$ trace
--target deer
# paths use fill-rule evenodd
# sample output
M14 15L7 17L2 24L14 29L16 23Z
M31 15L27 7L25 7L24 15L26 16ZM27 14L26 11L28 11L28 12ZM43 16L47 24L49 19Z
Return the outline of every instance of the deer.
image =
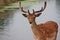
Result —
M44 1L44 5L43 8L42 6L40 10L36 11L33 10L35 9L31 10L34 12L30 13L29 9L28 11L24 10L22 6L21 5L21 1L19 1L19 10L20 8L23 13L22 15L26 18L27 18L30 24L31 24L31 28L33 33L34 40L56 40L57 38L58 28L58 24L54 21L48 21L44 23L38 24L37 24L35 20L37 16L38 18L46 8L47 2L48 1ZM27 14L26 15L26 13L27 13ZM37 13L37 14L36 15L36 13Z

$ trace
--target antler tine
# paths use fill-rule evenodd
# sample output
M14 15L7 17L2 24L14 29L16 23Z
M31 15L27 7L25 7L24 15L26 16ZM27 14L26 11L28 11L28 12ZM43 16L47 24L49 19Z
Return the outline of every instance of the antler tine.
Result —
M25 13L27 13L27 11L25 11L24 12L23 7L21 7L21 11Z
M19 6L19 10L21 7L21 1L18 1Z
M30 15L29 9L28 12Z
M44 7L40 8L42 9L38 11L33 12L35 13L42 12L45 10L47 4L46 0L44 3Z
M34 13L34 8L33 10L33 15Z
M22 12L27 13L27 11L24 11L22 6L21 8L21 1L19 1L19 8L20 8Z
M43 10L46 8L47 2L45 1Z

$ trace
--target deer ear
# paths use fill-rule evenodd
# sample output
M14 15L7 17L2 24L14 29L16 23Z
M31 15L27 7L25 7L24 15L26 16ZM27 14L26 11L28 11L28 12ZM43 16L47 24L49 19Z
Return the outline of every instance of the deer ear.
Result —
M35 17L39 17L42 13L39 13L35 15Z
M25 17L27 17L27 14L21 14Z

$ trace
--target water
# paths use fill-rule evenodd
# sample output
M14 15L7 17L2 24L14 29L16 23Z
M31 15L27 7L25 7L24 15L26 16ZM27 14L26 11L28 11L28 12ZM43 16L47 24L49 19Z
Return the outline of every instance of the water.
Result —
M0 19L0 40L33 40L33 34L31 30L30 24L29 24L27 19L26 18L22 16L22 12L18 9L19 10L15 10L8 13L10 13L9 16L4 17L6 18ZM59 26L59 28L60 30L60 10L59 12L60 8L60 1L58 0L49 0L47 6L45 10L41 15L42 16L37 17L36 20L37 24L45 22L51 20L57 22ZM42 6L42 2L44 1L39 2L41 3L36 3L36 4L27 8L26 7L26 11L28 9L30 9L31 13L33 8L35 10L40 10L38 9ZM58 30L58 35L57 40L60 40L60 37L59 39L60 35L60 31ZM41 6L40 7L40 5L41 5Z

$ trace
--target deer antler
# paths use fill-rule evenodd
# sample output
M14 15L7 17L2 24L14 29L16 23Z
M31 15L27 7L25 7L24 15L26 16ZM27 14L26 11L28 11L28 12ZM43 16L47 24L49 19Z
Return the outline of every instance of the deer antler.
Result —
M38 11L34 11L34 8L33 11L34 13L43 12L45 10L47 2L45 1L44 3L44 7L40 8L42 9ZM21 1L19 1L19 8L20 8L22 12L27 13L31 14L30 13L28 9L28 12L23 9L23 7L21 7Z
M19 3L19 8L20 8L22 12L27 13L29 13L22 8L24 7L21 7L21 1L17 2Z
M41 10L33 12L36 13L41 12L45 10L47 4L46 0L44 3L44 7L41 8Z

